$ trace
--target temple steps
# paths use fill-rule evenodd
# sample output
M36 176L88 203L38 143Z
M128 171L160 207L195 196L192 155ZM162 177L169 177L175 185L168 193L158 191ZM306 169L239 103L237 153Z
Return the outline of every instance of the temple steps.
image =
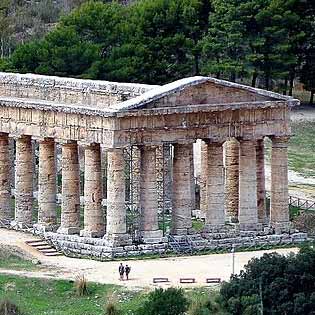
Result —
M31 241L26 241L26 244L32 247L42 253L43 255L48 256L59 256L63 255L62 253L58 251L50 244L47 241L43 240L29 240Z

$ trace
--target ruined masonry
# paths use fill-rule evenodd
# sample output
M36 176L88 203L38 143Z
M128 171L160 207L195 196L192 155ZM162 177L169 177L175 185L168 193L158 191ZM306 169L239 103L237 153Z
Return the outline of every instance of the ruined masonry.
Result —
M95 81L24 74L0 73L0 223L19 229L32 229L46 238L66 254L101 258L152 253L162 253L187 243L197 250L236 246L248 246L297 242L303 241L307 235L293 231L289 221L288 200L288 174L287 148L290 135L290 109L300 102L295 99L271 92L208 77L191 77L162 86ZM264 141L268 137L271 141L271 198L270 211L266 212L264 158ZM200 202L196 202L196 181L194 175L195 156L193 147L197 140L201 145ZM194 231L192 213L199 207L205 224L201 232ZM34 196L38 199L38 219L34 221ZM15 198L15 210L12 205L11 198ZM61 216L57 214L60 200ZM61 200L56 197L61 191Z

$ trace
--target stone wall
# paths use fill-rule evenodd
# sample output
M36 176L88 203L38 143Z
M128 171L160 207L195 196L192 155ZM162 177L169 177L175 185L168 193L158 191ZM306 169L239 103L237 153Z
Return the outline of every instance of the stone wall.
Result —
M163 238L162 242L158 244L145 244L114 247L110 246L106 240L102 239L91 238L67 235L63 235L49 232L44 234L45 239L67 256L82 257L91 257L95 259L105 260L114 258L150 255L156 254L161 255L174 252L174 249L171 243L167 241L167 238ZM260 246L277 246L293 244L299 244L307 240L307 233L299 233L275 235L262 232L236 232L231 231L226 233L214 233L205 237L198 235L189 235L189 242L194 252L199 252L224 249L229 250L233 245L237 248L254 248ZM188 240L186 236L173 236L179 242Z

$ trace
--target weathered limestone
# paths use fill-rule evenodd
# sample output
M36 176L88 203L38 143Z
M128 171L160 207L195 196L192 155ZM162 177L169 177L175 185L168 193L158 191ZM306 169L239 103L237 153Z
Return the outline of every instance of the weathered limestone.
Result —
M245 140L240 140L240 150L239 173L239 224L241 230L253 230L257 229L258 218L257 209L257 186L256 163L256 150L255 141Z
M287 201L287 152L285 135L290 136L290 108L299 102L286 96L216 79L204 77L187 78L161 87L41 76L0 73L0 184L0 219L9 217L10 207L10 192L8 188L8 136L17 137L16 152L16 216L17 228L32 224L32 201L37 179L36 164L39 160L39 206L38 223L46 229L36 230L41 233L56 223L56 182L60 183L58 172L62 170L62 194L58 200L62 200L62 213L61 224L56 237L60 240L80 240L83 244L80 253L85 255L92 244L108 247L119 256L122 252L134 252L133 248L140 253L153 249L158 251L167 248L164 232L168 232L164 217L173 209L172 232L176 235L170 240L187 241L187 236L202 248L204 240L200 237L209 239L208 246L213 248L221 244L232 245L245 236L244 242L252 244L252 237L266 236L275 230L280 233L289 231L289 219ZM206 227L199 236L192 233L191 213L194 208L195 200L192 142L206 140L202 144L200 182L201 198L201 211L193 211L195 215L206 219ZM261 223L266 223L263 142L265 136L273 137L272 174L271 227L260 230ZM80 232L80 190L84 192L84 228L80 235L85 237L66 235ZM226 140L226 195L224 195L224 174L222 145ZM40 144L39 155L31 150L31 138L44 139ZM106 220L107 230L104 237L104 216L101 203L106 194L107 202ZM101 147L108 151L108 164L101 156ZM60 164L61 146L55 147L54 141L62 144L62 168ZM239 218L239 225L224 225L227 219L237 224ZM83 147L78 147L77 142L88 145L83 155ZM84 171L84 185L80 178L80 164L82 177ZM108 185L102 185L102 173ZM57 154L59 159L56 170L55 158ZM276 235L276 241L281 240L283 235ZM163 232L158 228L163 221ZM12 157L11 170L15 165ZM101 240L90 239L103 236ZM236 139L243 139L240 145ZM134 244L130 245L132 235ZM173 143L175 149L173 161ZM14 144L10 150L14 153Z
M239 150L240 150L239 146L239 142L234 138L225 142L225 161L226 169L225 167L226 173L225 180L225 205L227 218L232 222L238 222L239 197Z
M58 233L65 234L74 234L79 233L80 229L80 176L78 154L78 146L76 142L70 142L62 145L62 198L61 221L61 225L59 229L58 228Z
M126 232L126 212L125 201L126 197L125 176L125 165L123 149L117 149L109 150L107 154L108 158L107 186L107 213L106 238L114 244L120 245L125 242L126 242L128 238Z
M207 145L207 162L207 203L206 220L205 220L207 228L215 228L222 227L225 223L224 200L224 179L223 156L223 148L222 143L213 143L209 142Z
M9 139L7 134L0 133L0 184L1 182L0 189L0 220L11 220L13 215L10 204L10 193L11 189L10 184L10 165L9 156L10 158L9 149Z
M27 226L32 224L33 193L33 168L32 147L31 136L24 136L16 139L16 174L15 185L16 189L15 198L15 223L21 226Z
M85 147L85 165L84 188L84 230L81 231L81 236L94 237L100 237L104 235L105 231L104 215L102 207L102 181L101 158L101 150L99 144L92 144Z
M158 223L158 206L157 193L156 170L156 146L144 146L139 149L141 149L141 167L140 196L141 218L141 235L144 242L151 242L158 241L162 236L162 232L159 228Z
M257 182L257 202L258 218L258 222L261 223L265 223L266 219L266 199L265 178L265 168L264 157L265 159L264 152L264 141L265 140L261 139L257 141L256 146L256 152Z
M208 150L208 146L203 140L201 143L201 162L200 183L200 210L204 216L207 210L207 178L208 174L207 170L208 164L208 153L207 148Z
M39 189L38 194L38 223L46 228L55 226L57 222L56 217L56 165L55 144L54 139L46 139L39 142L39 172L38 185Z
M192 162L193 158L193 146L192 142L187 144L174 144L173 178L173 199L172 222L172 233L179 235L183 234L187 234L192 227L191 215L193 208L193 201L192 196L194 192L194 187L192 182L193 172Z
M287 149L289 137L273 137L272 140L271 165L271 197L270 220L270 224L274 227L277 234L284 232L288 232L289 228L289 221L288 198L288 156Z

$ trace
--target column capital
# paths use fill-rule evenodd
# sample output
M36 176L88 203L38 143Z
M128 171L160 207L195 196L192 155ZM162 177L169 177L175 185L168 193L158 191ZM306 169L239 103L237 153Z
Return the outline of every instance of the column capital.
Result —
M272 146L275 147L287 147L290 137L290 136L287 135L285 136L271 136L270 138L272 141Z
M59 140L55 142L59 142L57 143L64 145L78 145L78 142L75 140L59 139L57 139Z
M206 138L205 140L205 138L201 140L204 142L208 145L219 146L217 147L224 145L222 144L226 141L221 140L219 141L215 141L211 139Z

